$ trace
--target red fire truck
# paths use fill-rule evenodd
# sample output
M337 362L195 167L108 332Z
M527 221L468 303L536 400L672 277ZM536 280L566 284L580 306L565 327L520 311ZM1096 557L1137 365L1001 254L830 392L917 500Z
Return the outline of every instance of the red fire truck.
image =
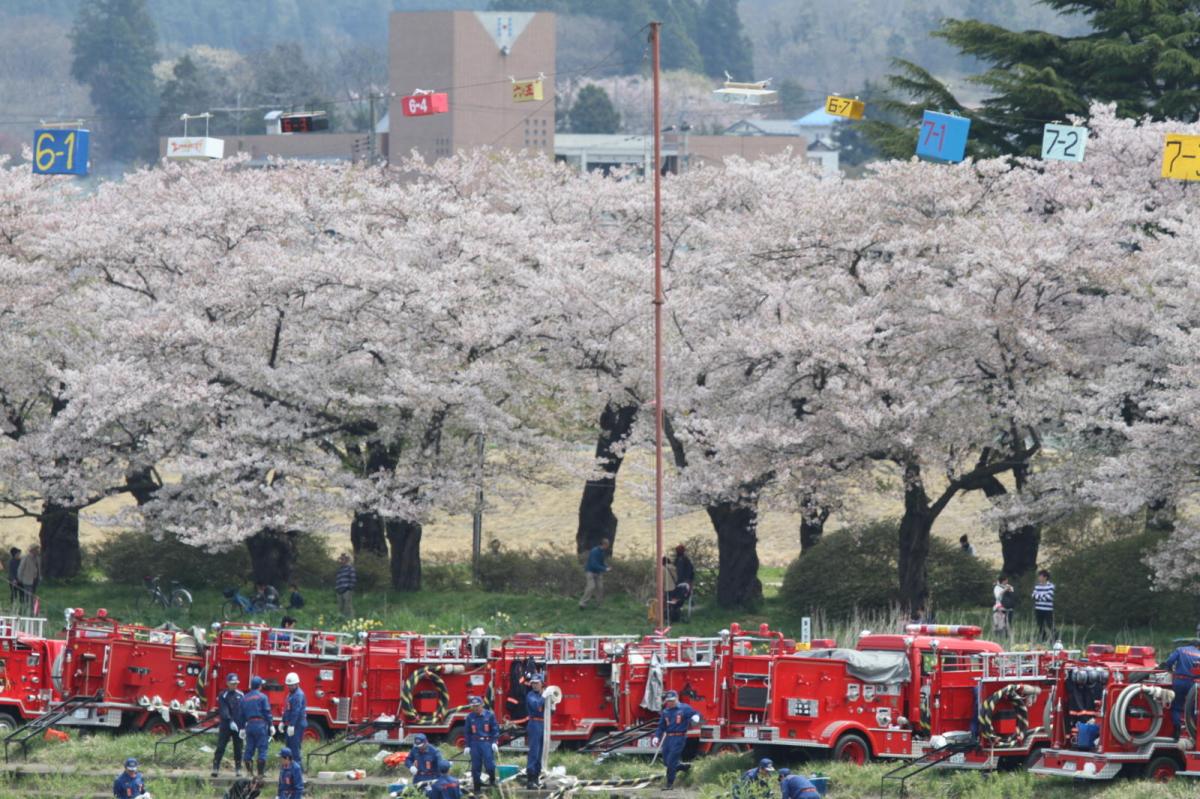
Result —
M133 729L168 735L173 729L192 722L204 713L203 697L196 688L204 672L204 659L197 636L182 632L121 623L100 609L94 617L86 617L81 609L75 609L69 617L61 670L62 696L90 696L98 698L74 710L58 723L72 725Z
M1185 758L1171 718L1170 707L1173 697L1171 673L1157 668L1154 647L1090 645L1082 659L1072 659L1057 669L1053 693L1054 712L1050 714L1051 743L1030 766L1032 773L1063 776L1089 780L1107 780L1122 774L1150 777L1159 781L1169 780L1184 768Z
M445 735L459 747L464 743L462 722L468 710L468 697L476 694L490 703L493 693L494 673L491 659L497 638L477 633L449 635L426 635L410 632L367 632L363 641L365 690L356 715L360 723L377 723L377 729L371 732L374 740L398 742L417 731L430 735Z
M45 713L51 704L62 697L55 690L51 672L52 666L63 650L64 641L44 638L45 619L14 616L0 616L0 734L13 730L21 723Z
M255 675L265 680L262 689L268 698L277 721L282 716L287 694L283 680L289 672L296 672L307 701L308 725L304 734L305 741L324 741L332 731L345 728L358 720L356 710L362 706L363 650L352 634L268 627L260 624L225 623L214 626L215 636L208 649L204 693L206 707L216 707L216 696L224 689L226 677L231 673L238 674L242 690L248 690L249 679Z

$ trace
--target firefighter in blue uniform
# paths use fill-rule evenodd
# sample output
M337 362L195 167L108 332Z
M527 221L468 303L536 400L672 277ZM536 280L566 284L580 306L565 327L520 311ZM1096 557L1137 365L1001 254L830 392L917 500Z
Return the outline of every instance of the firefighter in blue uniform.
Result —
M428 743L427 737L422 733L416 733L413 738L413 748L405 759L405 764L413 775L413 785L418 786L437 780L440 773L439 769L442 759L439 751Z
M447 760L442 760L439 764L439 776L432 784L428 792L430 799L462 799L459 780L449 774L452 764Z
M124 764L124 770L115 780L113 786L113 796L119 799L134 799L143 795L146 791L144 778L138 770L138 761L132 757L128 757Z
M235 770L235 777L240 776L243 744L239 732L244 723L242 712L243 693L238 689L239 679L237 673L231 672L226 677L226 689L218 695L218 736L213 761L211 774L214 778L218 776L221 762L228 743L232 738Z
M672 690L666 692L663 697L664 706L661 712L659 723L651 742L656 747L661 744L663 760L666 767L666 789L672 789L677 773L680 769L682 756L689 728L693 725L702 722L699 714L689 705L680 703L677 692Z
M297 672L289 672L285 678L285 684L287 688L287 695L281 723L285 730L287 747L291 750L297 763L301 762L301 744L307 724L307 716L306 697L300 686L300 680Z
M796 774L792 774L787 768L778 770L781 792L781 799L818 799L820 794L817 788L806 777Z
M252 766L257 754L258 772L259 778L264 775L270 736L274 721L268 699L260 690L264 679L255 675L250 682L251 690L244 695L242 701L243 729L245 736L244 762L248 776L253 774Z
M769 778L775 771L773 761L769 758L762 758L757 766L745 772L734 786L734 797L748 797L764 796L767 792Z
M1185 702L1192 687L1200 676L1200 640L1194 640L1190 644L1176 648L1158 668L1171 671L1173 675L1174 700L1171 707L1171 716L1174 723L1177 736L1184 730L1183 718ZM1197 630L1197 639L1200 639L1200 626Z
M469 752L471 760L471 770L474 793L478 794L482 791L481 772L486 769L490 782L493 787L497 784L495 764L495 756L498 751L498 738L499 726L493 711L484 708L482 700L479 696L470 696L469 703L472 708L465 721L465 732L466 748Z
M535 674L530 677L530 688L526 696L525 702L527 713L526 740L528 747L526 770L527 788L532 789L536 788L539 780L543 753L545 699L542 695L544 680L540 674Z
M283 747L280 751L281 764L278 785L277 799L302 799L304 792L304 781L302 772L297 759L293 759L293 752L287 747Z

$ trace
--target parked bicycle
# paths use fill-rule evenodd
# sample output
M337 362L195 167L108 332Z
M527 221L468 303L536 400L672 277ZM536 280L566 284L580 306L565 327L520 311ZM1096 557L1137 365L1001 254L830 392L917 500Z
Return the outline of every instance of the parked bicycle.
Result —
M226 599L222 606L222 619L229 620L258 615L281 609L279 603L270 601L265 595L257 594L253 598L243 595L238 587L231 587L223 590L223 595Z
M157 606L164 610L189 611L193 602L192 594L177 581L171 580L171 589L168 593L160 587L160 576L147 576L143 578L144 593L138 595L135 600L135 609L139 612L145 611Z

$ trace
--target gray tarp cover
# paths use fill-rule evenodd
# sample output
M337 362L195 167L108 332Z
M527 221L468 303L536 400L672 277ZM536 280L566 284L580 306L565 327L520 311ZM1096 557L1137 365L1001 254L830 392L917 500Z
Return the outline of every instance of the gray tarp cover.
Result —
M905 653L898 651L863 651L848 649L821 649L803 653L802 657L846 661L848 674L868 683L891 683L908 681L911 677L911 670Z

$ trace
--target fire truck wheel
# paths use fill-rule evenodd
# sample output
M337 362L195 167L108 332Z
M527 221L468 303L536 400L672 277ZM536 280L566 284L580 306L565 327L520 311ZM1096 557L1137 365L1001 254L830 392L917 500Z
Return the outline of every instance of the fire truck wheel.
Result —
M447 741L457 750L461 750L466 747L465 730L463 724L456 724L450 730L447 736Z
M302 741L307 744L312 743L323 743L328 737L324 726L322 722L318 720L310 719L306 728L302 736Z
M744 747L738 744L728 743L717 745L713 748L712 753L716 755L738 755L745 751L749 751L749 746Z
M171 735L174 731L174 726L172 722L164 719L157 714L151 714L142 725L140 729L141 732L156 736L163 737Z
M870 757L870 750L867 740L857 733L846 733L839 738L833 750L833 761L848 762L858 765L865 764Z
M16 729L19 725L19 723L15 717L8 713L0 713L0 734L8 733Z
M1178 769L1178 764L1171 756L1159 756L1150 761L1145 768L1145 776L1155 782L1164 783L1172 781L1176 776Z

